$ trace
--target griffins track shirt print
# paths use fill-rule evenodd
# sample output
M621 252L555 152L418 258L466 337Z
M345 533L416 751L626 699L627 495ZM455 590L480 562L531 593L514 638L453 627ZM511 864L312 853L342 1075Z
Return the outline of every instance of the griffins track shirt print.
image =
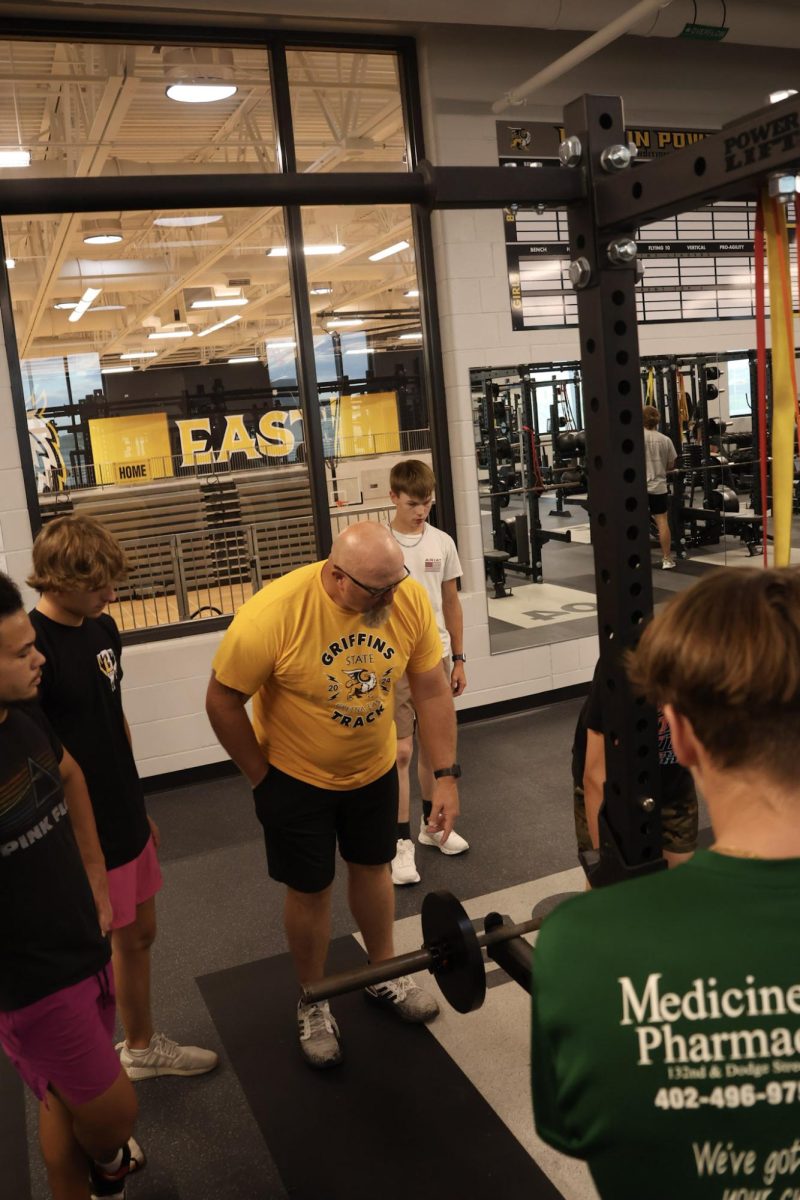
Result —
M394 685L407 669L419 673L438 667L443 654L434 614L423 587L408 578L397 589L387 622L377 629L366 626L362 614L342 610L326 593L321 579L322 561L298 569L263 588L238 611L214 659L213 668L220 683L253 698L253 726L266 759L287 774L321 788L346 791L370 783L388 771L395 762Z
M533 1098L538 1133L559 1150L587 1161L601 1196L610 1200L800 1200L800 860L751 860L700 850L688 863L668 872L598 890L562 905L545 921L533 957Z

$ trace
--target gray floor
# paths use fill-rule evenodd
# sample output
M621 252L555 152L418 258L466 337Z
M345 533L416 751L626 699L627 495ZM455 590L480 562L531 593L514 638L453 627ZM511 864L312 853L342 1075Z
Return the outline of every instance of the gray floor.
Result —
M192 1080L164 1079L138 1084L141 1112L138 1133L149 1154L149 1169L129 1189L130 1200L282 1200L287 1194L197 987L197 976L282 953L284 946L281 924L282 890L265 876L262 841L246 785L237 777L152 795L149 809L162 830L165 887L159 902L160 929L154 957L154 1002L157 1026L179 1039L213 1047L222 1053L221 1067L208 1077ZM436 850L417 848L423 885L396 891L398 921L413 946L416 934L406 918L415 918L425 891L445 887L466 901L560 875L576 866L571 812L570 748L579 699L521 714L467 725L460 732L460 758L464 768L461 830L472 845L468 854L449 859ZM413 1145L398 1146L398 1163L387 1164L386 1200L412 1195L402 1166L413 1158ZM35 1105L28 1103L28 1124L33 1200L42 1200L47 1194L35 1140ZM527 1031L520 1015L519 1043L520 1099L517 1118L529 1129L527 1090ZM353 933L354 926L339 888L334 904L333 937ZM463 1038L471 1019L448 1013L453 1039ZM564 1195L575 1200L589 1193L558 1181ZM308 1130L309 1152L313 1152L313 1130ZM462 1152L470 1152L467 1130ZM490 1098L490 1080L482 1094ZM7 1200L29 1200L21 1194ZM308 1070L298 1058L298 1071ZM511 983L505 992L520 991ZM427 1099L420 1095L420 1113Z

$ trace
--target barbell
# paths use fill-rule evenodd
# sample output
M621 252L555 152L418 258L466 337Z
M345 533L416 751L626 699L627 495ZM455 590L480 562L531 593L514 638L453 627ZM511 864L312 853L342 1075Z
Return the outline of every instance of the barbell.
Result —
M477 933L465 910L455 896L446 891L435 891L425 895L421 910L423 945L420 950L326 977L304 986L302 997L303 1003L314 1003L427 969L434 977L446 1001L459 1012L466 1013L481 1007L485 999L486 981L482 950L526 990L530 991L531 947L521 936L540 929L542 919L534 919L518 924L506 924L507 918L491 912L484 919L484 933Z

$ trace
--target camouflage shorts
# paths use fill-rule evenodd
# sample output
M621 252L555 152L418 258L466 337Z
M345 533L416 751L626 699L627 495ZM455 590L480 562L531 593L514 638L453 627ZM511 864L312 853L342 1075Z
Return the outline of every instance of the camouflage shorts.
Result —
M685 793L662 804L661 812L663 849L675 853L691 853L696 849L698 828L698 806L696 794L693 789L687 789ZM588 850L592 848L588 830L584 799L584 789L574 784L574 819L578 850Z

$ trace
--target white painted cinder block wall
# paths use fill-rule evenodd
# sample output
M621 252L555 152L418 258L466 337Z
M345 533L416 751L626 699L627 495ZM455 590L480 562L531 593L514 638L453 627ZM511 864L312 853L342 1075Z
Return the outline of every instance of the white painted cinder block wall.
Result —
M434 215L434 233L459 543L465 570L464 605L470 688L461 705L468 707L539 693L589 679L595 660L596 638L490 656L468 379L470 367L577 358L577 339L573 331L512 334L501 213L466 211ZM760 105L765 92L789 72L791 52L730 47L721 56L715 47L624 39L511 116L529 120L560 120L563 105L583 91L625 95L629 121L711 127ZM498 159L490 103L579 40L570 34L449 27L426 29L419 41L428 156L437 165L494 165ZM199 635L129 647L125 653L125 701L141 773L150 776L220 760L223 756L204 715L204 692L219 634ZM0 532L7 569L19 583L29 571L31 536L14 425L5 353L0 342ZM729 322L723 326L649 327L642 334L642 353L736 349L753 346L753 332L748 322Z

